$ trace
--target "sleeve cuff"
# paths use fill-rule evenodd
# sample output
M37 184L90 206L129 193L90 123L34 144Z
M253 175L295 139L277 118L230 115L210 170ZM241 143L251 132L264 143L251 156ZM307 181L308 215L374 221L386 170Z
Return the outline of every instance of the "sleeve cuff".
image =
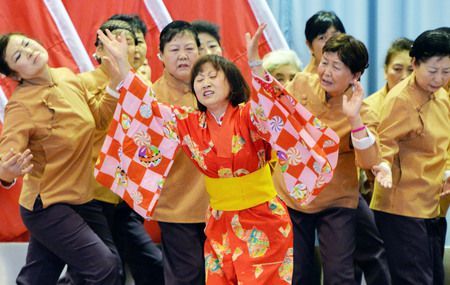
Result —
M7 190L12 188L16 183L16 179L14 179L10 184L6 185L5 186L4 181L0 180L0 184L2 187L2 188Z
M375 143L375 138L368 128L366 128L366 133L367 131L368 136L360 139L355 138L352 133L351 136L352 142L355 149L362 150L368 149L370 147Z
M445 181L443 182L447 181L448 178L449 180L450 174L450 170L446 170L444 173L443 181Z
M120 93L119 93L115 90L114 90L108 86L106 88L106 93L107 93L113 97L117 99L120 97Z
M264 83L269 84L273 82L273 78L266 70L264 73L264 78L260 77L253 72L252 71L252 76L256 79Z

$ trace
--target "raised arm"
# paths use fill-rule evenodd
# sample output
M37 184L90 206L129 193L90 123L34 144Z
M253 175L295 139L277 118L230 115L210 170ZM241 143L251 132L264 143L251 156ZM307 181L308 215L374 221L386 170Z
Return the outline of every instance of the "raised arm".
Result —
M301 204L307 204L313 200L331 179L337 163L339 137L335 132L322 123L305 108L289 95L283 87L260 66L258 62L251 64L260 59L257 49L257 44L265 25L261 25L253 37L246 34L249 60L253 73L253 86L257 92L250 98L250 124L254 126L256 132L265 140L269 142L276 151L281 165L287 188L291 196Z

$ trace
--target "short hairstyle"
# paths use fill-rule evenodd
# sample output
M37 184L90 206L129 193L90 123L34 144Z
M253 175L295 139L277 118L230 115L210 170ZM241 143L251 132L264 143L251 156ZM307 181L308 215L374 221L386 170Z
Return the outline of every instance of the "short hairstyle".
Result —
M131 26L134 31L138 31L142 33L145 36L147 33L147 27L143 20L136 14L116 14L112 16L107 20L120 20L126 22Z
M228 97L231 104L235 107L241 103L247 102L250 96L250 89L240 71L235 64L221 56L215 55L204 55L197 60L192 69L191 74L191 88L195 95L194 85L195 79L202 68L207 62L211 63L216 70L221 70L223 71L228 82L230 87L230 93ZM198 109L204 112L207 108L199 102L196 95Z
M132 27L129 23L122 20L118 20L112 19L114 20L108 20L101 25L99 29L103 32L107 32L105 31L108 30L112 32L115 30L124 30L129 31L132 35L135 42L137 40L134 32ZM101 43L100 38L99 40L98 34L96 38L95 45L96 47L100 45Z
M410 56L415 58L416 62L419 63L427 61L430 58L435 56L442 57L446 56L450 56L450 35L448 31L444 28L438 28L438 29L426 31L419 35L414 42L410 51Z
M305 28L305 34L306 40L310 43L319 35L324 34L332 26L336 28L336 30L342 32L340 33L345 33L345 28L338 16L334 12L330 11L319 11L309 18L306 23Z
M413 42L413 41L407 38L403 37L397 39L393 42L392 43L387 52L385 59L385 66L388 66L391 61L393 56L403 51L405 51L409 52L411 49Z
M323 53L328 52L336 52L341 60L351 71L354 74L361 71L361 76L364 71L368 66L369 57L367 49L365 45L360 41L350 35L344 34L340 34L332 37L326 42L323 48Z
M163 29L160 34L160 41L159 46L160 52L163 52L164 50L165 45L169 42L177 35L187 33L191 34L194 38L197 46L198 48L200 46L200 42L196 31L190 23L185 21L173 21L163 28Z
M8 34L0 35L0 71L3 75L8 76L13 75L15 72L11 69L6 61L6 50L10 40L12 36L19 35L24 36L26 36L20 33L6 33Z
M281 66L288 65L294 66L299 71L301 71L301 62L300 60L294 51L290 50L275 50L273 51L268 53L264 56L263 61L263 68L266 70L270 73Z
M197 20L192 22L192 25L197 32L198 33L206 33L212 36L219 44L221 47L221 39L219 31L219 26L213 23L206 21L201 20Z

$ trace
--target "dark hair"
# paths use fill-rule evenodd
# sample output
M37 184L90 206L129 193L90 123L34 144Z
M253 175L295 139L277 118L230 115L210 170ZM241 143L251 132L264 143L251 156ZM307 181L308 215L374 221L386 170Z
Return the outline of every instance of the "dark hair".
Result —
M247 102L250 95L250 89L240 71L235 64L221 56L215 55L204 55L197 60L192 69L191 74L191 88L195 95L194 85L195 79L202 68L207 62L211 63L216 70L221 70L223 71L231 89L228 98L234 108L241 103ZM198 110L205 112L207 108L203 105L197 100Z
M6 61L6 50L10 40L12 36L19 35L24 36L23 34L19 33L7 33L9 34L0 35L0 71L3 75L8 76L13 75L15 72L11 69L10 68Z
M126 22L131 26L134 31L142 32L144 36L144 38L147 33L147 27L143 20L136 14L116 14L112 16L107 20L120 20Z
M177 35L186 33L190 33L194 37L197 47L199 47L200 43L197 32L196 31L190 23L185 21L173 21L163 28L163 29L160 34L160 41L159 46L160 52L163 52L164 50L165 45L169 42Z
M435 29L435 31L442 31L448 33L446 34L450 34L450 27L444 27L446 26Z
M361 76L364 71L368 66L369 55L366 46L360 41L350 35L344 34L340 34L332 37L326 42L323 48L323 53L328 52L337 52L340 59L351 71L354 74L361 71Z
M127 22L126 21L113 19L113 20L110 19L105 22L100 26L99 30L103 31L104 32L108 29L111 33L115 30L125 30L129 31L132 35L135 42L137 41L135 34L131 25ZM96 47L100 45L101 44L100 40L97 35L96 39L95 44Z
M410 56L415 58L416 62L419 64L426 61L430 58L435 56L442 57L446 56L450 56L450 34L446 28L438 28L438 29L426 31L419 35L414 42L410 51Z
M213 23L206 21L201 20L197 20L192 22L192 25L197 32L198 33L206 33L212 36L218 43L221 47L221 38L219 32L219 26Z
M392 43L387 52L385 59L385 66L388 66L393 56L398 53L404 51L410 51L413 43L413 41L407 38L403 37L397 39L393 42Z
M306 40L310 43L319 35L324 34L332 26L336 28L336 30L342 32L340 33L345 33L345 29L340 19L334 12L330 11L319 11L309 18L306 23L305 28L305 34Z

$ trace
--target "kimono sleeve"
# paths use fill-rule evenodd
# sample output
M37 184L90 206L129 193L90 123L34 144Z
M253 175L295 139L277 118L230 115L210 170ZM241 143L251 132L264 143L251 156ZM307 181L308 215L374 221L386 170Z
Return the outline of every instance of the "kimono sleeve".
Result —
M337 163L339 144L339 137L334 131L325 125L300 104L277 82L267 73L265 79L253 76L253 85L257 92L251 97L250 119L258 134L271 145L277 154L287 189L290 195L302 205L310 203L331 180Z
M109 188L123 199L139 214L145 218L150 218L155 207L167 175L173 163L174 155L180 144L175 116L175 108L157 102L152 90L137 77L135 73L130 72L122 83L120 94L115 112L97 162L95 172L96 179L103 185Z

